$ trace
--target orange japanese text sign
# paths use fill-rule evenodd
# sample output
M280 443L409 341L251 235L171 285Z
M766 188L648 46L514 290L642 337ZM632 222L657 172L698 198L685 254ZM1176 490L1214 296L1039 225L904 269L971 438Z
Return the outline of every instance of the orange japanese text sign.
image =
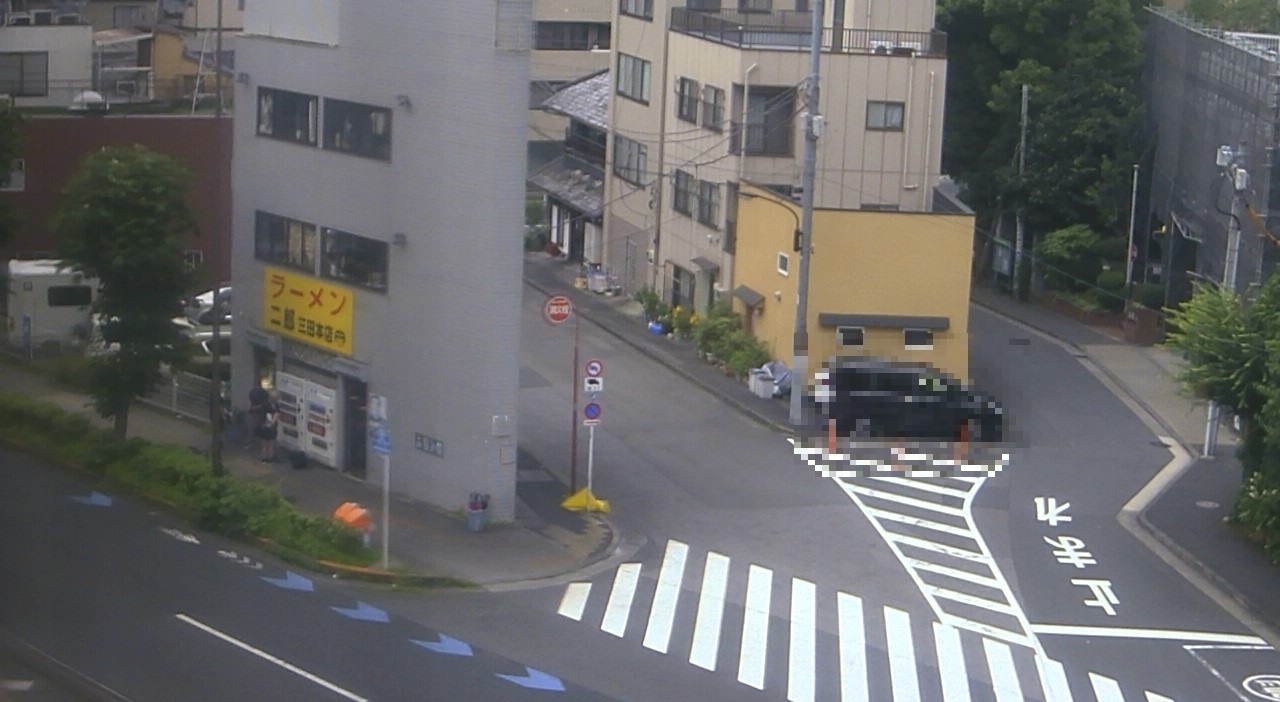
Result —
M264 323L268 330L348 356L353 354L354 310L355 294L352 289L310 276L268 266L265 270L264 291Z

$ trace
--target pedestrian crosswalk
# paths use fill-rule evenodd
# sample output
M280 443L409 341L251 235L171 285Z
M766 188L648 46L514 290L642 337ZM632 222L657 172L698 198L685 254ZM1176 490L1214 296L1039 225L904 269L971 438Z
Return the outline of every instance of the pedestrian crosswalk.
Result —
M838 699L842 702L971 702L975 700L1067 702L1086 700L1097 702L1173 702L1151 690L1127 698L1119 681L1094 672L1071 670L1004 632L991 637L980 627L962 627L949 620L917 621L910 612L888 606L874 607L855 594L826 590L801 577L779 577L772 569L753 563L736 569L728 556L710 550L698 553L685 542L667 541L661 564L623 563L597 582L577 582L566 585L557 613L660 655L676 656L705 671L730 675L745 688L783 695L790 702Z

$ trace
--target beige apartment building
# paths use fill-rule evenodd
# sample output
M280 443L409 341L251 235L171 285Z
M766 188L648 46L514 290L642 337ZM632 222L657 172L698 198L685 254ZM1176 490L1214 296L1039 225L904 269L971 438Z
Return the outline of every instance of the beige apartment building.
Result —
M611 44L612 0L534 0L534 48L532 55L529 113L529 140L532 152L558 152L564 141L569 121L567 117L541 110L542 102L559 88L608 67ZM549 157L549 153L533 154L534 168Z
M588 244L627 292L654 285L670 302L704 308L731 289L737 241L737 184L746 180L799 200L804 146L804 100L812 16L808 0L688 0L687 7L665 0L616 0L611 70L613 74L602 242ZM816 207L843 210L930 212L939 175L946 71L946 36L934 29L936 0L829 0L824 5L819 111L822 121L817 160Z

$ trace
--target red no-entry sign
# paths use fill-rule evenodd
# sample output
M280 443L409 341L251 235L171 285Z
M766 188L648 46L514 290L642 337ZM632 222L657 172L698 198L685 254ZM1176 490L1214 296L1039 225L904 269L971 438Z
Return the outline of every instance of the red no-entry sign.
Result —
M560 324L570 319L573 313L573 303L567 296L561 295L552 295L547 297L543 311L544 317L550 324Z

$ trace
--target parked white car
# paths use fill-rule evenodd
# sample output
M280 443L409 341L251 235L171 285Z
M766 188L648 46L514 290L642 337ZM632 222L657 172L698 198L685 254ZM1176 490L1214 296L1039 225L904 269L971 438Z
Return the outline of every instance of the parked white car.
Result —
M214 296L214 290L209 290L187 299L184 304L184 311L191 324L198 326L210 326L213 322L214 312L213 308ZM223 313L221 321L224 324L230 324L231 318L232 286L224 285L219 290L218 294Z

